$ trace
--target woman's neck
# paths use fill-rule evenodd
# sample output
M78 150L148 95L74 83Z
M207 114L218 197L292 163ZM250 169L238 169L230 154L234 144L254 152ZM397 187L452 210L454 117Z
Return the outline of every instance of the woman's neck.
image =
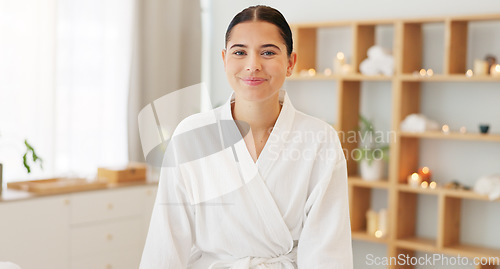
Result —
M279 103L279 96L278 94L262 102L250 102L236 98L235 99L234 107L232 107L233 117L236 121L238 126L243 137L248 150L254 162L256 162L266 143L271 133L271 129L275 124L280 113L281 107ZM249 130L238 124L238 122L244 122L250 125L250 129Z
M271 128L273 127L280 113L281 107L279 100L279 94L277 94L263 101L259 102L251 102L243 99L236 96L233 109L233 119L240 121L245 122L250 125L250 128L254 134L257 133L267 132Z

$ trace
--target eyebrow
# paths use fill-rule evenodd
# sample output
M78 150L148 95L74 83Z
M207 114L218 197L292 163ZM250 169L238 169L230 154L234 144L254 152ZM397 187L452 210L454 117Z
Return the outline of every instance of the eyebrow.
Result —
M265 44L260 47L261 48L265 48L270 47L275 48L281 51L281 50L277 45L271 44ZM238 47L247 48L247 46L243 44L235 44L231 46L230 49L235 48L233 47Z

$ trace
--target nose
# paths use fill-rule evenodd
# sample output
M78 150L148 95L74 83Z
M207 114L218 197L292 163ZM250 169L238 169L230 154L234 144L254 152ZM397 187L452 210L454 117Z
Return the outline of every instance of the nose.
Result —
M259 55L252 53L247 57L246 70L251 72L260 71L262 67L261 64Z

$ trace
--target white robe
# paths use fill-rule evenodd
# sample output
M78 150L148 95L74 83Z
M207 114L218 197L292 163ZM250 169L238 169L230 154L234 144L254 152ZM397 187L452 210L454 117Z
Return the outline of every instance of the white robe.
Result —
M332 127L320 120L296 111L284 90L279 93L282 109L270 136L256 163L252 159L241 136L235 141L228 137L239 131L232 120L231 103L234 99L234 93L226 104L209 112L193 115L182 121L177 128L171 142L173 149L167 158L176 159L175 165L163 165L158 191L140 269L225 268L241 269L258 268L302 268L306 269L319 268L346 269L353 268L347 189L346 163L336 131ZM191 132L188 139L175 139Z

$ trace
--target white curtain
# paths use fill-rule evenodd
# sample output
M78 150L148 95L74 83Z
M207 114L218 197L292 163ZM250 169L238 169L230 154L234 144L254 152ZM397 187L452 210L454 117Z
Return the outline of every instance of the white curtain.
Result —
M134 13L134 0L88 0L84 1L70 0L0 0L0 162L4 164L4 179L8 181L68 174L90 177L94 175L98 166L106 166L126 163L128 159L127 136L127 100L129 87ZM28 175L22 164L25 137L32 144L44 161L43 172L35 164L32 174Z
M138 161L145 161L141 145L137 123L139 111L147 105L159 98L169 93L201 82L201 45L202 41L201 28L201 9L200 0L147 0L138 2L136 13L135 37L131 79L131 86L129 94L128 128L129 140L129 155L131 160ZM190 100L181 100L182 105L200 103L200 96L190 96Z

